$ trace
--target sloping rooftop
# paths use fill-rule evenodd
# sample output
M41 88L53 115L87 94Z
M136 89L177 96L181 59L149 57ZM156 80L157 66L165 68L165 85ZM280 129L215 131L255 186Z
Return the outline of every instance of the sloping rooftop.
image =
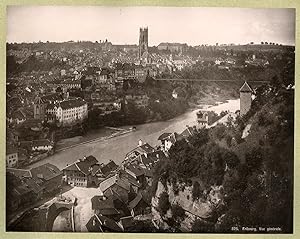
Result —
M93 156L89 156L87 157L81 161L75 163L81 172L85 174L85 175L89 174L89 170L91 167L92 166L98 163L98 160Z
M113 200L111 197L107 199L104 200L103 196L94 196L91 200L92 204L92 208L93 210L98 209L106 209L115 208Z
M111 161L102 167L101 170L104 175L107 175L111 172L117 169L118 167L118 166L112 159Z
M107 179L101 182L99 186L100 190L104 193L104 192L115 184L116 184L121 187L128 191L130 190L130 186L129 182L123 181L125 180L120 179L118 175L113 175L115 176L110 177Z
M133 173L134 175L138 177L144 174L144 173L143 169L139 166L138 165L128 164L130 165L126 166L126 169Z
M18 152L17 148L14 147L9 145L6 145L6 155L13 154L14 154Z
M240 92L253 92L253 91L249 84L245 81L243 85L240 89Z
M138 147L144 151L144 152L149 153L154 151L154 148L147 143L144 144Z
M98 215L99 216L95 216L101 221L102 225L103 226L104 226L113 231L117 232L121 232L122 230L115 221L109 218L104 216Z
M62 172L55 166L49 163L46 163L46 164L30 169L30 173L31 172L33 178L37 178L42 179L47 181L62 174Z
M17 177L24 177L31 178L32 176L31 172L30 171L30 170L21 169L11 168L6 168L6 172L12 173L13 174Z
M98 164L98 160L93 156L91 155L85 158L73 163L74 164L69 165L62 170L71 171L81 171L83 174L88 175L90 172L90 168L92 173L93 172L95 173L98 171L99 167L95 167L93 170L93 166L95 166Z
M137 206L138 204L142 199L142 196L139 192L136 197L131 201L129 203L129 209L131 210Z
M87 228L89 232L102 232L108 230L112 232L121 232L122 230L120 226L113 220L107 217L99 215L93 215L86 225L86 229Z
M84 100L80 99L70 99L72 100L67 100L63 101L59 104L62 109L69 109L82 106L86 104L87 104Z
M33 140L32 142L32 146L35 147L42 146L46 146L51 145L50 141L47 139L43 139L39 140Z
M158 139L159 140L163 140L170 136L172 133L164 133L160 135Z

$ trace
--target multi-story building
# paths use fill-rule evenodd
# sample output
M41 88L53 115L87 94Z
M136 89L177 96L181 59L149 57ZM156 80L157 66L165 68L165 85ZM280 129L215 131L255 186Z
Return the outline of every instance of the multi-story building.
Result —
M8 146L7 148L6 146L6 167L11 168L13 168L17 166L18 164L18 152L16 148Z
M98 171L101 172L100 167L96 158L92 156L88 156L83 158L68 166L63 169L63 180L67 183L72 186L87 187L95 184L96 185L98 184L97 173Z
M88 115L88 110L87 103L83 100L79 98L74 99L66 100L58 104L56 114L56 118L58 122L62 124L62 126L73 125L71 124L81 123Z
M60 125L63 126L68 126L73 125L78 123L82 123L84 119L88 117L88 111L87 102L80 98L71 98L73 99L69 99L56 103L48 104L46 108L46 118L48 122L55 122Z
M197 127L200 128L207 128L208 126L208 113L205 111L200 111L202 110L198 111L196 115L197 115Z

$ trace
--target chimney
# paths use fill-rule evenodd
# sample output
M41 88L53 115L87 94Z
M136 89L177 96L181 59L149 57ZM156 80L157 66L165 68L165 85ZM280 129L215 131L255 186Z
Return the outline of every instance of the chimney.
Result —
M143 145L143 141L140 139L138 143L138 146L142 146Z

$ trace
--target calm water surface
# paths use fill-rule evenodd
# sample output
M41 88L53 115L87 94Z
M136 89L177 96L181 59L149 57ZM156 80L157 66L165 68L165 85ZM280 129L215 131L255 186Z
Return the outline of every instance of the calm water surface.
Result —
M166 121L149 123L137 126L137 130L133 132L120 136L103 141L97 142L93 142L82 145L75 146L75 147L58 152L53 155L30 166L31 167L35 167L47 163L51 163L55 165L60 169L65 168L67 164L71 164L75 161L85 156L91 155L95 156L99 162L107 163L110 159L119 164L123 161L126 154L133 148L137 147L140 138L143 142L148 142L151 146L155 146L159 144L158 137L165 132L176 132L180 133L185 129L187 125L192 126L196 124L196 114L197 110L188 111L188 112L173 119ZM229 100L228 102L220 104L216 106L204 106L203 108L219 113L226 110L233 112L239 109L239 99L234 100Z

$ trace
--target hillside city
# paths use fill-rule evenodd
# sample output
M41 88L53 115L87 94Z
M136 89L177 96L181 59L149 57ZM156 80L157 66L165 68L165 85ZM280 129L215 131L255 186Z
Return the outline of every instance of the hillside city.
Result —
M222 44L189 46L185 43L162 42L156 46L148 46L148 28L139 28L137 45L115 45L106 38L95 42L86 41L19 43L7 43L6 70L6 231L128 232L170 232L291 233L293 229L294 96L295 47L271 42L250 42L244 45ZM176 126L188 114L187 124ZM225 108L231 103L238 106ZM224 106L219 112L212 110Z

